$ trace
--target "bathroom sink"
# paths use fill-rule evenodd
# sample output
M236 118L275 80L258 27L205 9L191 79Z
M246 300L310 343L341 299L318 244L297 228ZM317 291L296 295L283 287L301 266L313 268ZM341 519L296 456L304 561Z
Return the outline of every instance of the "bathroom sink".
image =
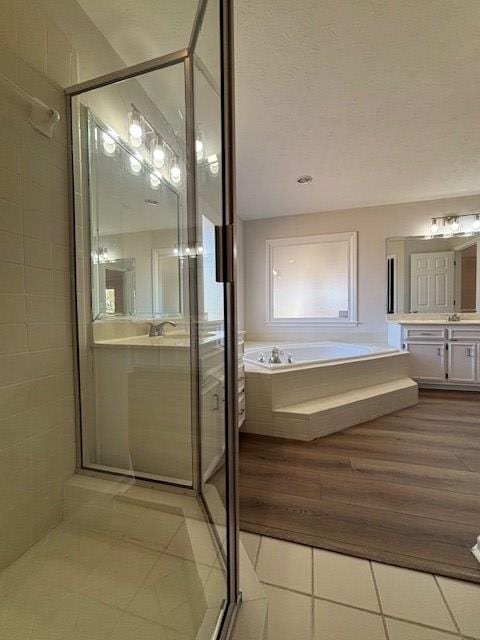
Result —
M142 335L98 341L94 344L101 346L144 347L167 348L169 347L186 348L190 347L190 334L183 332L173 333L168 333L163 336L154 336ZM209 332L206 336L202 336L200 341L203 343L211 340L215 340L218 336L216 332Z

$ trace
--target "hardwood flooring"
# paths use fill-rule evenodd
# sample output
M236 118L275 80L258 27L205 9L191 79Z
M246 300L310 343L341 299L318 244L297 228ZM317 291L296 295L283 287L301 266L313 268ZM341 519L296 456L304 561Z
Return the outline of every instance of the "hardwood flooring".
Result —
M417 405L314 441L307 442L247 434L241 435L240 460L240 517L243 530L332 550L370 559L480 583L480 565L469 551L480 532L480 393L452 391L422 390Z

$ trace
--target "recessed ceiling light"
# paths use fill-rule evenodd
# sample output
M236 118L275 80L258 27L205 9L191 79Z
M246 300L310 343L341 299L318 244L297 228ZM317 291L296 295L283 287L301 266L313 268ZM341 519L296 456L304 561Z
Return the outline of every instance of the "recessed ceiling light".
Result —
M313 179L312 176L308 175L304 175L297 178L297 183L302 184L306 184L311 183Z

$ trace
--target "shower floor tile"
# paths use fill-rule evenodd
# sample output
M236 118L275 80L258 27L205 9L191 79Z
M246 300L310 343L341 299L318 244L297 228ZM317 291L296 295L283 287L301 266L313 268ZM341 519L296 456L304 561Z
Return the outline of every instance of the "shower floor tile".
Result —
M204 590L204 573L212 568L200 568L192 561L104 535L82 530L70 523L62 523L0 574L0 637L12 640L130 640L193 640L206 612L209 599Z

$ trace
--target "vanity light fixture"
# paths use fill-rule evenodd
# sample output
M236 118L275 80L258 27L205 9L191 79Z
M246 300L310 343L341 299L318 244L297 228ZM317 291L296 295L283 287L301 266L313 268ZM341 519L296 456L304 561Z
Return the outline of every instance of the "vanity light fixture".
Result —
M480 232L480 213L472 212L456 215L448 215L440 217L435 217L431 219L430 230L425 236L426 238L442 234L443 237L450 237L453 235L463 235L467 236Z
M136 109L132 108L128 115L128 132L130 144L135 148L138 148L142 145L144 136L144 127L143 116Z

